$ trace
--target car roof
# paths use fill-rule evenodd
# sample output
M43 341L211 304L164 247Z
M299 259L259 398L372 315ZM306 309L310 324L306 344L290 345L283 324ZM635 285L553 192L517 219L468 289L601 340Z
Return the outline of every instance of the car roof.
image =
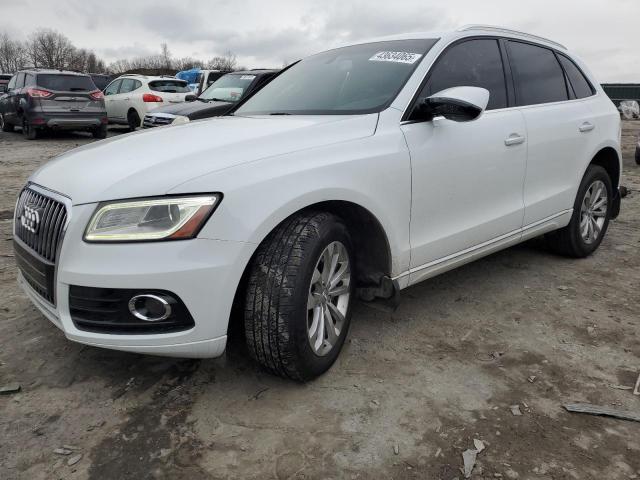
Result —
M44 74L65 75L84 76L88 76L88 74L80 72L67 70L51 69L29 68L25 69L21 69L18 73L27 73Z
M144 80L148 82L152 81L161 80L173 80L181 82L188 83L186 81L176 78L172 76L153 76L138 74L124 74L119 76L114 80L126 78L130 78Z
M384 41L401 40L430 39L439 39L447 43L457 39L472 36L498 36L530 41L545 45L555 49L568 50L565 46L557 42L544 37L499 26L474 24L475 25L466 25L451 31L441 31L419 32L400 34L373 38L348 44L343 46L354 45Z

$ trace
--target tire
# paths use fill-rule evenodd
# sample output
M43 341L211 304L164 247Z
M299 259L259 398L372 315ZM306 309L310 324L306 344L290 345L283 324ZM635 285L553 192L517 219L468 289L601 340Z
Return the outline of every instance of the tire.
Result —
M100 125L102 126L96 128L92 130L92 134L94 138L101 139L105 139L107 136L107 125Z
M295 215L284 222L271 233L258 248L251 267L245 298L244 316L245 334L249 352L253 358L269 371L277 375L298 381L307 381L320 375L330 368L340 352L348 332L354 293L355 275L351 240L346 226L337 216L324 212L308 212ZM335 282L333 290L321 288L321 283L329 284L324 268L326 258L337 258L334 280L342 278ZM329 319L321 313L329 311Z
M131 132L135 131L141 125L141 121L139 116L137 112L133 109L129 111L127 115L127 120L130 133Z
M4 117L1 113L0 116L0 129L4 132L13 132L14 130L14 125L5 122Z
M581 258L589 256L598 248L606 233L611 215L614 200L612 182L606 170L600 166L590 165L587 170L582 180L574 203L573 212L570 223L565 227L547 235L547 241L553 250L568 257ZM597 194L600 188L604 188L606 192L606 203L597 208L593 208L604 198L605 191L600 198ZM586 238L584 228L586 224L587 231ZM597 232L596 224L600 231ZM594 228L589 227L590 223Z
M37 139L38 135L39 132L38 132L37 128L28 125L28 123L25 118L24 120L23 118L22 125L22 132L24 137L29 140L33 140Z

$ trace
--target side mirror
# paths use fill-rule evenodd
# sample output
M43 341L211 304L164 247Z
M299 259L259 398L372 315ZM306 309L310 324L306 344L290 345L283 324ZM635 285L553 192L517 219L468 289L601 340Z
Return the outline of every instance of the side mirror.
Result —
M443 90L431 96L426 98L419 104L416 112L415 119L430 121L437 117L443 117L447 119L459 122L465 122L477 119L487 107L490 95L487 89L477 87L461 86Z
M185 101L188 102L192 102L196 100L197 98L196 96L192 94L189 94L185 96Z

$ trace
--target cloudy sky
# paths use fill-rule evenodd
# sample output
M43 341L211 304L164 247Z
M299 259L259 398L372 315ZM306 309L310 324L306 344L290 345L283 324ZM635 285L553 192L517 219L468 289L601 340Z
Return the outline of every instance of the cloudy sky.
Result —
M397 33L452 29L468 23L484 23L509 27L549 37L566 45L585 60L601 82L624 81L640 81L640 43L636 41L640 22L640 0L533 0L526 2L515 0L261 0L57 0L0 0L0 31L7 31L17 38L26 38L29 32L38 27L53 28L67 35L76 46L91 49L109 62L117 59L158 53L161 42L166 42L174 57L191 56L205 60L229 50L236 52L240 64L247 67L277 67L306 55L353 40Z

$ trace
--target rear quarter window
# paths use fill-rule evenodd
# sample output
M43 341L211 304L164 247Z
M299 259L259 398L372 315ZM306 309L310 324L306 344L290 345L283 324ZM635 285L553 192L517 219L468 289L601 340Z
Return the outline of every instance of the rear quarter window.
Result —
M36 82L38 86L49 90L58 91L83 92L93 91L97 89L91 78L88 76L78 75L38 74Z
M168 93L190 93L191 91L188 87L187 83L183 81L175 80L156 80L149 82L149 88L153 91L163 92Z
M591 84L573 61L563 55L557 55L568 77L574 93L577 99L592 96L595 92Z
M517 102L519 106L549 103L568 100L568 96L564 73L553 51L547 48L515 41L508 41L509 57L513 72L517 95Z

